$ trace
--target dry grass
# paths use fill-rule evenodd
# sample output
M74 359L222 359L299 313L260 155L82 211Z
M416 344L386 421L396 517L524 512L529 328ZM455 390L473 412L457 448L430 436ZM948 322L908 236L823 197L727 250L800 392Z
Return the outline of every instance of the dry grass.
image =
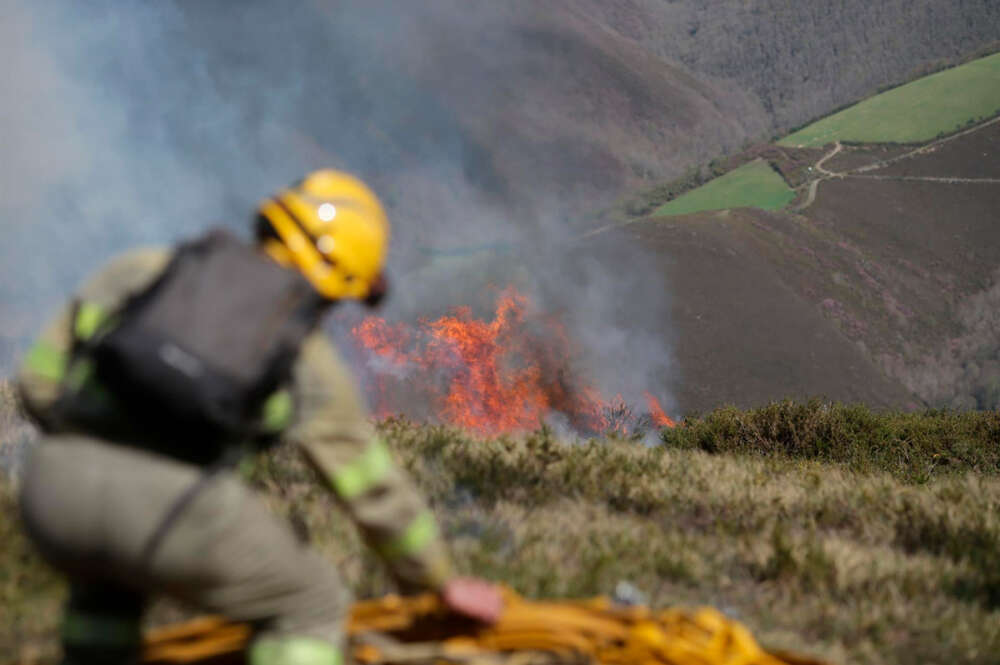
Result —
M35 437L35 430L24 418L13 387L9 381L0 379L0 472L5 470L12 475L16 475L23 461L23 456L28 444Z
M59 608L65 593L64 585L54 572L40 562L21 530L13 491L8 480L0 474L0 569L0 663L6 663L18 656L30 661L40 656L48 656L53 653L55 628Z
M1000 520L996 516L1000 479L957 469L915 485L906 473L865 472L788 455L713 455L700 450L655 447L619 440L561 443L544 431L519 439L473 440L453 430L389 421L382 430L433 502L463 570L506 581L528 595L557 597L609 593L619 580L629 580L645 592L654 606L709 603L747 622L766 644L821 654L837 662L903 663L920 654L924 662L993 662L1000 640ZM257 481L273 490L284 487L280 508L293 514L345 568L361 594L380 593L387 584L372 560L354 556L356 540L340 541L341 520L331 517L329 500L310 483L311 473L284 453L258 468Z
M619 580L629 580L646 594L651 605L710 604L744 621L767 645L801 650L846 663L993 663L1000 646L1000 478L983 470L956 469L918 482L899 470L817 460L786 453L761 454L758 448L716 455L694 447L664 445L652 447L626 440L560 442L546 429L523 437L477 440L455 430L391 420L382 424L383 434L433 503L462 570L505 581L530 596L582 596L610 592ZM359 595L379 594L389 586L376 561L367 554L325 490L294 450L280 449L260 457L250 477L278 511L286 515L339 566ZM9 520L0 520L0 534L7 544L0 573L0 645L46 643L60 593L52 575L39 566ZM8 495L3 495L3 517L13 509Z

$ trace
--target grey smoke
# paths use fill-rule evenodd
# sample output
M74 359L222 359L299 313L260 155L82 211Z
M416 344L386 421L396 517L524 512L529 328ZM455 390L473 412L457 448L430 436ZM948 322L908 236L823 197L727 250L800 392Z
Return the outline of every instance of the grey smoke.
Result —
M564 202L543 191L513 192L441 98L411 75L410 65L439 35L434 13L449 10L448 3L356 3L176 2L134 3L4 0L0 55L9 63L0 129L5 159L0 175L0 263L3 267L0 300L3 370L72 286L109 256L134 245L169 243L216 224L244 231L256 200L311 169L328 164L358 173L372 183L389 205L396 235L389 268L397 278L386 316L392 320L442 314L452 305L469 304L485 315L492 300L488 285L516 282L548 310L560 315L582 346L580 362L608 397L617 393L640 406L642 390L650 390L672 409L667 299L659 286L646 279L652 260L628 245L617 249L618 262L598 261L575 249L565 222ZM490 80L468 80L468 94L489 99ZM459 259L442 255L442 250L488 247ZM490 32L491 48L503 53L503 31ZM441 72L441 78L463 77L462 62L454 62L455 72ZM481 26L469 24L467 39L475 39Z

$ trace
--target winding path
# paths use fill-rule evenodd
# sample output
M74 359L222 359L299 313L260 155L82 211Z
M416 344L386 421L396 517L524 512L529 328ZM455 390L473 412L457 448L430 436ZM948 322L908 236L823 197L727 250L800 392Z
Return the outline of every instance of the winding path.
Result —
M816 162L812 167L826 177L815 178L807 183L808 191L807 197L805 201L794 209L797 212L804 210L812 205L816 197L819 183L823 180L834 177L838 177L838 174L826 170L823 166L825 162L840 152L844 148L838 140L833 149Z
M814 168L822 174L832 177L839 174L826 170L823 166L824 163L842 151L843 145L837 140L833 149L814 164Z
M805 201L794 208L794 212L800 212L808 208L814 203L820 183L829 179L860 178L879 180L913 181L949 184L969 183L978 184L1000 184L1000 178L971 178L924 176L896 176L868 174L868 172L878 170L900 161L933 152L942 145L1000 122L1000 115L998 117L976 126L931 142L900 155L884 160L879 160L871 164L841 172L828 171L823 165L830 159L842 151L843 147L840 141L836 142L834 148L815 163L812 168L819 172L819 176L800 186L808 189Z

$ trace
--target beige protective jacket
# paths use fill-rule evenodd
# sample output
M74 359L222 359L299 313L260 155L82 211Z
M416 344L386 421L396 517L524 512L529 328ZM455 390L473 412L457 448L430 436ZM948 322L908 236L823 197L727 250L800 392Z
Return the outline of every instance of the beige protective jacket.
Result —
M284 421L281 438L301 446L326 478L369 544L379 552L404 589L439 589L450 576L450 563L433 516L405 473L395 465L385 444L378 438L362 404L352 377L322 332L315 332L305 341L294 366L289 414L280 406L270 415ZM47 429L56 427L49 417L63 381L74 380L68 363L74 339L94 326L94 312L113 312L127 298L147 286L160 274L172 255L168 249L140 249L118 256L92 276L46 327L24 361L17 380L26 409ZM141 443L141 422L131 432L126 431L118 437Z

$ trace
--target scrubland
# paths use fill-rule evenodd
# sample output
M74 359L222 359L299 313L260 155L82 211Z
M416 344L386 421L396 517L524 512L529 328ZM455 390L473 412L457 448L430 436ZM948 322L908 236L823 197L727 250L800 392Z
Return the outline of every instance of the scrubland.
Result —
M546 429L519 436L479 439L455 429L388 419L379 430L429 498L462 571L502 581L531 597L572 597L611 593L620 581L630 581L654 606L711 604L744 623L768 646L798 650L841 663L988 663L1000 652L1000 452L1000 417L995 413L875 413L864 407L817 402L779 402L757 410L719 409L662 433L654 444L633 437L565 441ZM359 596L372 596L391 589L377 561L366 551L318 477L293 448L283 447L257 456L248 477L269 504L336 564ZM12 478L6 479L0 493L0 659L51 654L58 606L65 591L58 577L39 562L17 525ZM160 603L149 615L152 623L176 616L183 610Z

